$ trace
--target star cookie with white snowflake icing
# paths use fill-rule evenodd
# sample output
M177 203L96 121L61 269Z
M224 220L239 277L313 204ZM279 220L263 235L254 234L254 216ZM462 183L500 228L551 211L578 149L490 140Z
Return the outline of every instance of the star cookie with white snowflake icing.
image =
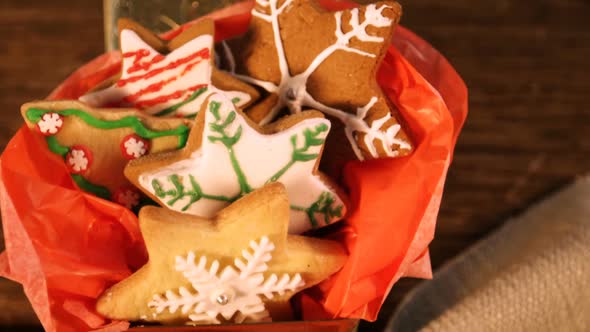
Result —
M102 84L99 89L82 96L80 100L94 107L133 107L152 115L194 117L208 95L215 91L224 90L238 107L246 107L258 98L258 92L248 85L216 69L213 64L213 51L214 26L212 20L203 20L189 28L170 41L164 41L137 23L127 19L121 19L119 23L120 43L123 61L121 75Z
M218 48L223 68L244 81L260 87L267 92L267 97L246 112L251 118L263 124L273 121L282 108L288 108L291 113L298 113L305 108L311 108L322 112L332 119L335 128L328 141L324 163L341 165L348 160L403 156L411 152L412 146L401 124L397 110L388 100L377 83L376 72L390 44L394 29L401 15L401 7L394 1L383 1L340 12L327 12L314 0L257 0L252 12L252 19L248 34L221 44Z
M204 324L235 323L285 320L292 319L289 300L294 294L319 283L338 271L343 265L346 255L340 244L332 241L287 234L289 219L289 203L284 185L274 182L245 196L224 209L211 219L188 215L156 207L144 207L139 213L139 222L149 255L149 262L134 274L106 291L97 301L97 311L108 318L118 320L157 322L168 324Z
M155 155L132 161L124 172L134 184L161 205L180 212L209 217L239 198L268 183L281 181L287 188L291 205L290 233L297 234L330 224L343 218L346 212L344 195L328 178L317 171L324 143L330 129L330 122L318 112L305 112L284 118L266 127L255 125L222 94L213 94L207 101L197 119L186 148L163 157Z
M129 161L156 152L164 152L182 148L186 143L192 121L184 119L162 118L151 117L136 110L126 109L113 110L109 109L94 109L76 101L61 101L59 102L34 102L23 105L21 111L28 127L42 135L45 139L50 151L62 157L69 172L79 188L102 198L116 202L130 209L136 208L145 197L124 176L124 168Z

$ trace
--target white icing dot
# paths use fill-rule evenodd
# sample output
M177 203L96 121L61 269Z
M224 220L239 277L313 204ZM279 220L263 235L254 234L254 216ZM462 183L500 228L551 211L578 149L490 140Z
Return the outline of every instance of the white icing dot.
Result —
M139 205L140 196L139 193L132 189L122 189L117 193L115 194L115 198L114 200L119 204L124 206L129 209L132 209L138 205Z
M77 148L73 147L67 157L67 162L71 170L77 173L81 173L87 170L89 166L90 162L89 160L89 156L85 150L81 148Z
M124 156L129 159L136 159L143 156L148 153L149 145L148 141L143 139L136 135L130 135L125 138L123 142L122 148Z
M63 120L61 116L56 113L50 112L44 114L37 124L39 130L42 134L47 135L54 135L60 130L63 125Z

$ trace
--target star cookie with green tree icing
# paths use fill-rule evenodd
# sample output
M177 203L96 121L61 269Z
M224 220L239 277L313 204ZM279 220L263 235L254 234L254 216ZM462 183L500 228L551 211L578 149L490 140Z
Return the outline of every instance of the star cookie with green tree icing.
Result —
M150 156L133 161L126 167L125 174L135 185L163 206L180 212L209 217L239 198L268 183L281 182L286 186L291 206L290 233L297 234L333 223L343 218L346 212L344 195L327 177L317 171L324 144L330 128L330 122L319 113L310 111L286 117L263 128L253 123L222 94L213 94L204 105L197 118L185 149L172 153Z
M149 255L149 262L131 276L104 292L97 302L97 311L108 318L118 320L153 322L168 324L214 324L288 320L293 318L289 301L294 294L319 283L338 271L344 263L346 254L342 246L333 241L288 234L289 220L289 200L284 186L279 183L272 183L245 196L222 210L210 219L180 213L166 209L149 206L140 211L139 222Z
M151 153L170 151L182 148L186 143L193 121L187 119L159 118L149 116L132 109L95 109L76 101L43 101L28 103L22 106L21 113L28 127L44 137L50 151L62 157L71 176L80 189L105 199L114 201L130 209L136 208L145 197L125 178L123 171L129 161Z
M118 26L120 33L120 45L122 53L122 70L119 76L103 83L97 90L80 97L80 100L94 107L132 107L157 116L173 116L194 117L207 97L215 91L224 90L238 107L246 107L258 98L258 92L248 85L216 69L213 60L214 26L211 20L205 19L189 28L170 41L165 41L139 24L128 19L120 19Z

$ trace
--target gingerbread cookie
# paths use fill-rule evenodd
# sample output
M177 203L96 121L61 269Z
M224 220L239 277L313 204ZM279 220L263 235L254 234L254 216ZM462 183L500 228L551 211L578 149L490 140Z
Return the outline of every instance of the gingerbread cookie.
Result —
M257 0L249 30L243 37L223 43L218 49L223 67L242 80L266 90L269 95L257 105L248 110L248 115L254 120L263 124L273 121L285 106L293 113L299 113L304 107L322 111L335 125L344 128L333 132L327 143L325 163L336 162L343 148L347 150L345 159L366 159L407 155L413 147L400 124L396 108L390 104L376 82L376 72L390 43L393 32L401 14L401 6L394 1L382 1L350 10L335 12L325 12L314 0ZM350 144L344 147L346 139Z
M28 127L45 136L50 151L63 157L67 167L77 185L83 190L105 199L114 201L131 209L140 203L140 192L132 186L123 174L124 168L129 161L151 153L174 150L184 147L193 121L181 119L166 119L147 116L136 110L126 110L94 109L76 101L42 102L31 102L22 106L21 113Z
M97 301L97 311L110 319L135 321L158 322L168 324L216 324L228 322L236 323L291 319L289 300L295 293L317 284L339 270L343 264L347 254L337 242L286 234L289 223L289 201L284 186L279 183L273 183L251 193L223 209L212 220L154 207L144 207L139 214L140 227L149 253L149 262L134 274L105 292Z
M127 177L138 187L160 204L171 209L200 216L210 217L232 202L265 184L278 181L286 185L291 205L291 216L290 233L300 233L313 228L321 227L341 219L346 213L344 195L324 176L318 173L317 169L325 140L331 125L319 112L305 112L285 118L263 128L253 123L222 94L212 94L197 118L185 149L172 153L148 156L131 162L124 171Z
M122 71L120 75L102 84L98 89L81 97L80 100L94 107L132 107L157 116L175 116L194 117L209 94L215 91L224 90L238 107L246 107L258 98L258 92L248 85L216 69L213 64L213 50L214 26L212 20L203 20L188 29L169 42L162 40L139 24L127 19L121 19L119 23L120 43L123 59Z

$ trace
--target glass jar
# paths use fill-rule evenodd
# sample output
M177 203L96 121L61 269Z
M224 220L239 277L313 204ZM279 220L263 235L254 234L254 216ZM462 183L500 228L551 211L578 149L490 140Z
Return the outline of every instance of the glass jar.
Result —
M220 9L233 3L239 2L239 0L204 0L200 1L190 0L103 0L104 22L105 47L107 51L118 49L118 39L117 22L119 18L124 17L130 18L138 22L147 28L158 33L164 32L177 27L182 24L201 16L205 15L215 10Z

